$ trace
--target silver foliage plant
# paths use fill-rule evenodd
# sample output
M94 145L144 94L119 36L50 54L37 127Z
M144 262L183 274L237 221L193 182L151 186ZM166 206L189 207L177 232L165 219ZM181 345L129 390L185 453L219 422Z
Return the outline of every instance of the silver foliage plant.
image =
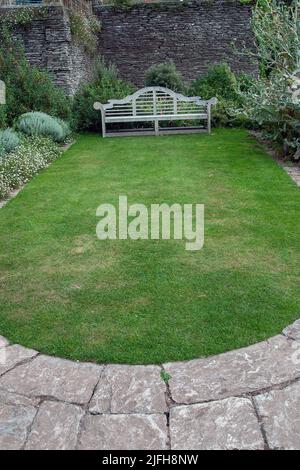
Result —
M270 139L284 145L285 154L291 154L295 160L300 160L300 0L294 0L288 5L279 0L258 0L253 15L252 24L257 48L255 53L247 51L250 61L253 57L258 60L260 71L259 76L246 91L240 91L244 103L242 108L235 113L241 114L252 121Z
M4 130L0 130L0 157L13 151L20 144L20 140L17 134L14 130L8 128Z
M22 115L18 118L16 125L17 129L27 135L32 136L41 136L48 137L52 139L56 142L63 142L70 134L70 130L68 124L58 118L54 117L42 112L30 112Z

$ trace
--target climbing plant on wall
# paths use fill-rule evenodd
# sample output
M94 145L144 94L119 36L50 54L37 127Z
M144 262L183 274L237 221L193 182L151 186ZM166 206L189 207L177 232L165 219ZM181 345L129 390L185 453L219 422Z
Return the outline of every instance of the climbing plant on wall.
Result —
M1 14L0 19L0 23L3 27L4 24L7 27L21 26L26 28L30 26L34 20L41 19L45 19L47 16L47 7L31 7L27 6L23 8L16 8L8 10Z
M78 45L83 46L86 51L92 54L96 51L98 38L97 36L101 29L101 24L97 17L93 14L83 14L78 12L74 10L69 11L70 23L70 27L72 36Z

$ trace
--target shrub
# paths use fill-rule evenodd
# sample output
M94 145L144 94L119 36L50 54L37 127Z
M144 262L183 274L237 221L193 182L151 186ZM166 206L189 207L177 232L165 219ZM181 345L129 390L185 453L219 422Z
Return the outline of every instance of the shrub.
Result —
M68 134L69 129L66 123L62 123L62 121L56 118L50 116L44 113L38 112L31 112L22 115L19 118L16 125L18 130L29 136L45 136L51 138L56 142L63 142L66 138Z
M101 131L101 112L93 110L93 105L95 101L106 103L109 99L122 98L134 92L134 86L118 78L118 74L116 68L113 66L106 66L103 61L100 61L97 66L96 71L96 77L93 82L83 86L75 94L73 106L74 127L80 130L86 130Z
M177 69L173 61L168 62L155 65L151 66L147 71L145 81L146 86L159 86L166 87L174 91L179 92L183 92L184 88L182 77L180 73Z
M240 102L244 101L242 99L241 92L244 93L250 91L254 84L257 79L257 78L244 72L241 72L237 74L236 75L237 82L238 86L239 100Z
M0 28L1 45L0 46L0 79L4 80L6 84L6 99L5 112L6 116L5 121L8 125L13 125L14 119L22 114L31 111L42 111L46 113L66 119L70 119L71 101L60 88L56 87L49 76L48 72L39 70L38 68L30 66L25 56L23 48L18 41L12 39L8 32ZM0 124L3 119L0 113Z
M3 131L0 131L0 156L3 156L4 154L12 152L19 144L20 140L17 134L17 133L10 129L7 129Z
M252 121L254 126L258 127L267 138L282 145L285 153L291 155L295 160L300 160L300 70L299 59L300 43L299 0L293 0L287 5L279 1L259 0L254 10L252 24L257 46L255 58L259 61L261 74L247 90L241 90L243 101L239 114L245 116ZM247 56L252 54L248 51Z
M0 129L3 128L5 128L7 125L7 118L6 109L5 105L0 105Z
M57 145L50 139L42 137L25 137L16 150L8 155L4 158L0 158L0 199L8 196L10 191L21 186L27 182L42 169L48 166L53 161L61 155L61 151Z
M192 94L199 96L204 99L209 99L215 96L219 99L235 101L239 98L238 93L238 89L237 80L235 75L227 64L223 63L211 67L206 74L200 77L193 82L191 86L191 90Z
M189 94L199 96L204 99L209 99L213 97L218 97L218 102L217 106L212 108L212 120L214 125L223 126L245 126L249 127L250 123L246 118L235 116L232 110L241 106L241 97L238 89L241 87L247 88L248 84L252 79L249 75L243 74L236 76L228 65L224 63L210 67L206 74L200 77L190 84Z

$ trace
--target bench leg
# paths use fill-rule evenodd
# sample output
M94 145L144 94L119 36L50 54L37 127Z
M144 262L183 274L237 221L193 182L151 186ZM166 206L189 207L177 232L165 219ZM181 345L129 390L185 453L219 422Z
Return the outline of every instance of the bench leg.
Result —
M106 136L106 129L105 116L103 111L102 114L102 135L104 139Z
M210 135L211 131L211 107L212 106L208 105L208 109L207 112L208 116L207 125L207 130Z
M158 136L159 134L159 122L156 120L155 119L154 125L155 131L155 135Z

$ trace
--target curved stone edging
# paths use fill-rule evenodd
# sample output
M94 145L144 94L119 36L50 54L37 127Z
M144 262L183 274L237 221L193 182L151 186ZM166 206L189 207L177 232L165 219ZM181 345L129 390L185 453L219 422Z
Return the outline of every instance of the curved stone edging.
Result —
M202 449L300 449L300 319L279 335L258 344L212 357L184 362L170 363L159 366L98 365L71 361L43 355L33 350L17 345L10 345L6 339L0 336L0 449L155 449L193 450ZM171 377L166 384L162 379L162 371Z

